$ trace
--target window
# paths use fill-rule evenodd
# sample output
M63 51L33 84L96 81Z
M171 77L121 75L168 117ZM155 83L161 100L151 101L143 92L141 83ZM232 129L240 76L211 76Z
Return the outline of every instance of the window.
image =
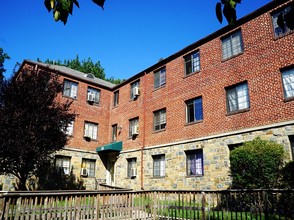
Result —
M164 177L165 175L165 155L154 155L153 158L153 176L156 177Z
M235 149L244 145L244 143L237 143L235 144L229 144L227 145L229 149L229 151L231 151Z
M135 128L138 128L139 124L139 118L133 118L135 119L131 119L129 122L129 137L131 137L136 134L136 132L139 130Z
M165 129L166 125L166 109L164 109L154 112L154 131L156 131L160 130Z
M292 156L292 160L294 160L294 135L292 135L290 136L289 137L290 144Z
M73 132L74 122L72 121L67 124L67 128L66 128L65 132L68 136L72 136L73 134Z
M291 25L289 25L288 20L290 21L292 16L290 12L291 10L291 6L288 6L277 12L272 15L272 20L274 31L275 38L281 37L285 35L291 31ZM279 28L278 22L281 24ZM292 29L293 31L293 26ZM293 8L292 9L293 11Z
M115 125L112 125L112 140L114 143L117 139L117 124L113 124Z
M114 107L118 106L119 102L119 91L115 91L114 94L114 100L113 105Z
M71 174L70 173L70 162L71 158L70 157L62 156L56 156L55 158L55 162L56 168L58 168L62 170L65 175Z
M201 149L197 150L186 151L187 165L187 175L190 176L202 176L204 175L203 166L203 150Z
M86 176L91 177L95 177L95 165L96 161L92 159L87 159L83 158L82 161L82 167L81 167L82 169L81 174L84 175L84 171L86 170Z
M87 100L88 102L92 102L96 104L99 104L100 100L100 90L94 88L88 87L87 96Z
M127 177L130 178L135 177L137 174L136 162L136 158L131 158L127 159L128 164L127 173Z
M230 114L230 112L235 112L239 111L243 109L248 109L249 107L249 97L248 86L247 82L234 86L230 87L226 89L227 106L227 110Z
M203 112L202 101L202 97L198 97L198 98L193 99L186 102L186 107L187 123L189 123L203 120Z
M95 123L85 122L84 132L84 136L91 139L96 140L97 140L98 126L99 125Z
M243 47L242 36L241 31L238 31L223 39L222 40L222 56L223 60L225 60L237 55L243 52Z
M193 53L184 57L185 63L185 75L188 75L195 72L199 72L200 70L200 55L199 51L194 53Z
M166 69L164 68L154 73L154 88L156 89L161 87L166 84Z
M73 98L77 98L77 92L78 84L75 82L73 82L68 80L64 80L64 82L63 95L69 97Z
M284 96L286 99L289 98L293 98L294 96L294 68L288 70L282 71L282 76L284 92Z
M131 84L131 88L130 95L131 100L133 100L137 98L139 94L140 81L139 80Z

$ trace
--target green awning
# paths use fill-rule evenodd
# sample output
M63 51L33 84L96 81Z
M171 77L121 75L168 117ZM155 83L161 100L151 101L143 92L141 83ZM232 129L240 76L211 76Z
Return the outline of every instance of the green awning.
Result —
M122 142L115 142L99 147L96 148L96 152L107 152L105 151L114 152L112 151L120 152L122 149Z

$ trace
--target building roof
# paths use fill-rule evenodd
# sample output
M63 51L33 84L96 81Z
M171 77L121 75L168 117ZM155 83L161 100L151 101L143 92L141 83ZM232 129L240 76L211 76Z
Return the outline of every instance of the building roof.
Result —
M68 67L50 64L47 64L30 60L25 60L24 62L28 63L50 69L50 70L59 72L70 77L72 77L79 80L85 81L91 83L97 84L103 87L105 87L111 89L117 85L114 84L96 77L91 73L85 73L75 70L68 68Z

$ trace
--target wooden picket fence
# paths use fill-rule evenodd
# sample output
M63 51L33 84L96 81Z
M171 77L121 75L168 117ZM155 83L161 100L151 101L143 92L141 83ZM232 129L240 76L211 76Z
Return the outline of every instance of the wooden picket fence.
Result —
M139 191L126 190L118 189L120 190L98 191L46 191L24 192L0 192L0 220L28 219L32 220L51 219L56 220L95 219L99 220L126 219L163 219L220 219L224 220L249 219L294 219L294 190L235 190L213 191L171 191L167 190Z

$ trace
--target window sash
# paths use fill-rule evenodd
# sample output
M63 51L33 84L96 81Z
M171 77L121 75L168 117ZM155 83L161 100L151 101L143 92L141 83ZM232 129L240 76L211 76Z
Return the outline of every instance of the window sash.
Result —
M139 119L137 118L135 119L131 119L129 122L129 137L133 136L132 135L132 127L134 126L138 126Z
M88 172L88 177L95 177L95 166L96 162L95 160L87 159L82 159L82 168L86 168Z
M92 123L87 123L89 122L85 123L85 131L84 135L89 137L94 140L97 140L98 126L99 125Z
M114 104L112 105L117 106L118 106L119 100L119 92L117 91L115 92L114 93Z
M185 74L188 75L192 73L200 71L200 54L199 52L200 51L196 52L185 57L184 56L185 64Z
M203 110L202 97L200 97L195 99L194 99L188 102L187 102L186 106L187 110L187 123L190 123L195 121L199 121L203 120Z
M250 108L249 107L249 101L248 84L246 83L242 83L244 84L241 84L229 89L227 89L227 106L228 112L240 111L239 110Z
M64 82L64 86L63 95L66 96L73 98L77 98L77 88L78 84L74 82L66 80Z
M163 129L166 127L166 110L164 109L159 111L158 111L154 113L154 130L158 130Z
M135 87L139 87L140 85L140 81L137 81L131 84L130 98L133 100L135 97L134 93L134 89Z
M201 150L193 152L191 152L187 153L187 175L190 176L200 176L204 175L203 168L203 151Z
M161 177L165 176L165 156L163 155L156 155L158 156L153 156L153 176L156 177Z
M165 85L166 81L166 72L165 68L163 69L162 69L154 73L154 88L158 88L164 85Z
M282 72L282 76L284 92L284 97L286 98L290 98L294 97L294 68L287 70Z
M136 169L136 158L129 158L131 159L127 159L128 163L128 168L127 171L128 169L127 176L128 178L132 177L132 169Z
M66 175L70 174L70 158L66 157L56 157L55 159L55 163L56 167L62 169L63 173Z
M243 52L243 47L242 36L241 31L235 32L237 33L232 34L226 38L225 37L222 41L222 55L224 60L236 55L237 55Z
M88 88L88 94L92 94L92 95L94 98L94 102L98 104L99 104L100 100L100 90L92 88Z

